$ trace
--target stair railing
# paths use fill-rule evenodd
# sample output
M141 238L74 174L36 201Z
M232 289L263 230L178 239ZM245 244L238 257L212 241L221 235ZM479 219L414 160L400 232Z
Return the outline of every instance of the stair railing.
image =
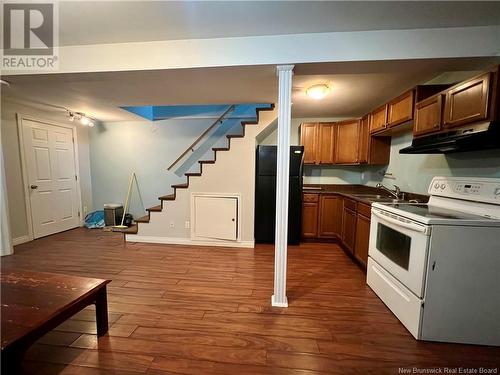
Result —
M231 112L235 109L235 105L230 105L217 119L214 123L203 132L185 151L166 169L170 171L180 160L182 160L189 152L193 152L195 151L195 147L201 140L206 135L218 124L223 122L225 117Z

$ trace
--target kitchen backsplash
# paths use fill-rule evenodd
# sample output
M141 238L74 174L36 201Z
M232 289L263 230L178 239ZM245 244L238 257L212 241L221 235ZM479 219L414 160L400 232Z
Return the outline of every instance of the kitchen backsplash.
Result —
M399 154L399 150L411 144L412 134L408 133L392 138L391 144L390 165L383 167L366 167L362 172L359 183L373 185L380 182L388 186L396 184L406 191L425 194L432 179L435 175L462 177L491 177L500 178L500 150L489 150L445 155L439 154L403 155ZM384 177L384 171L388 176Z

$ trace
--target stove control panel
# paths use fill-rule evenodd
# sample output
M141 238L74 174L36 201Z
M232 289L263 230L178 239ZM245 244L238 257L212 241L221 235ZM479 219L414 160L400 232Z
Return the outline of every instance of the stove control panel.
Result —
M500 179L492 178L480 178L438 177L434 177L429 187L428 193L431 195L479 202L500 204Z

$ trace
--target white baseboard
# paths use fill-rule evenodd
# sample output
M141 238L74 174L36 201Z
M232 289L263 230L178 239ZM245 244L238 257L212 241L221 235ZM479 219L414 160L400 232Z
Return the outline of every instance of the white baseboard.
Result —
M12 240L13 246L19 245L30 241L30 237L27 235L25 235L20 237L14 238Z
M193 240L189 238L160 237L154 236L146 236L130 234L126 234L126 242L156 243L159 244L169 244L203 246L229 247L246 248L254 248L254 241L243 241L237 242L227 241Z

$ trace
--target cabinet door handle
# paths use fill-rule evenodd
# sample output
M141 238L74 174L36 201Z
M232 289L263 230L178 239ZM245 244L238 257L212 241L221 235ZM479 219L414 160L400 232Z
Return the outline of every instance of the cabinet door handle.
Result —
M33 190L34 190L38 189L38 185L32 185L29 187Z

